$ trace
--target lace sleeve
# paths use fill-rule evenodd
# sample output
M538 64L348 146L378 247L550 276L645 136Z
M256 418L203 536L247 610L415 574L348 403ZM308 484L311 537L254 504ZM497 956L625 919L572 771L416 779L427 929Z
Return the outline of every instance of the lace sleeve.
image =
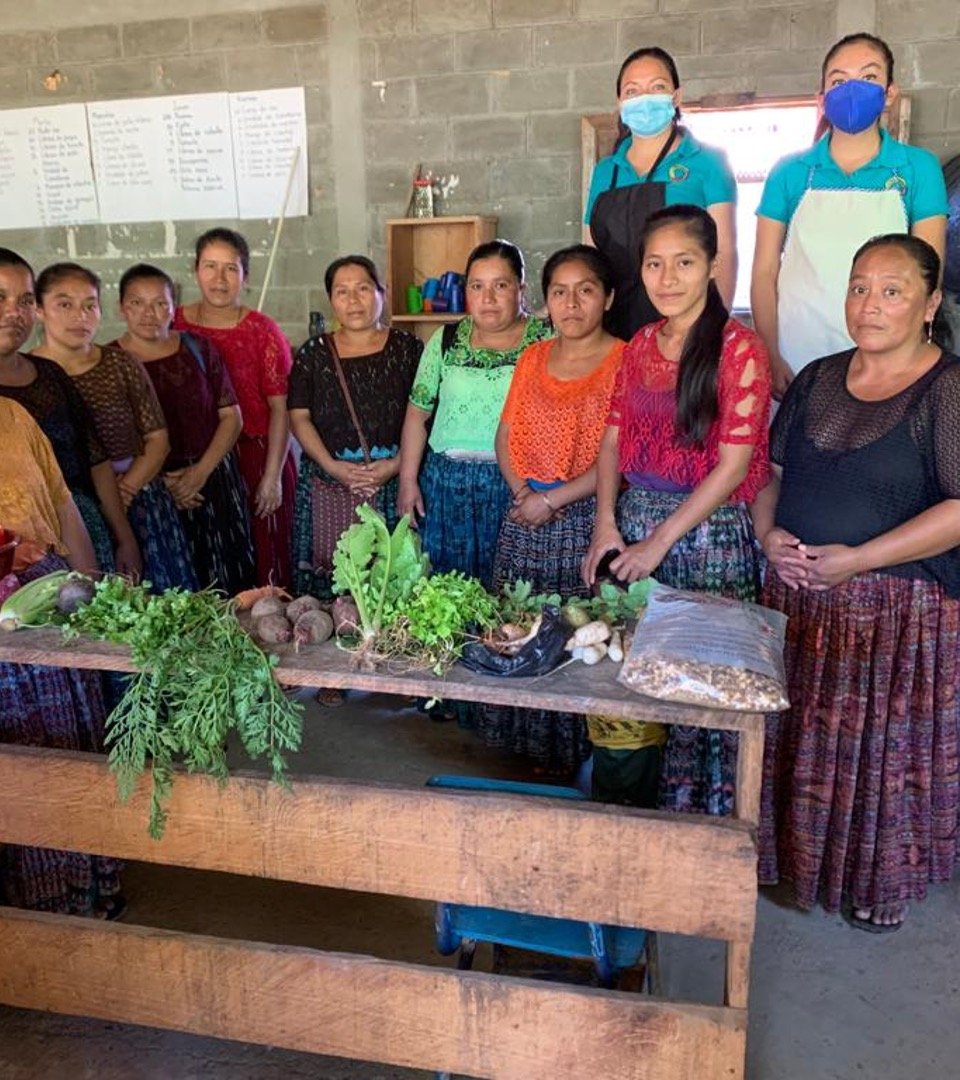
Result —
M613 426L620 426L625 405L626 396L634 380L638 378L640 365L639 357L640 353L639 340L636 336L623 349L621 362L616 377L606 424Z
M291 349L289 343L277 324L265 316L261 316L260 326L261 352L261 387L264 397L287 396L288 380L292 364Z
M526 348L518 360L511 379L509 388L501 415L501 422L509 424L513 422L525 385L530 379L535 369L540 352L539 342Z
M771 384L767 354L760 338L750 331L738 329L725 336L718 383L719 411L718 421L719 442L727 444L756 444L769 423Z
M960 499L960 360L953 358L953 363L947 367L937 380L933 397L933 447L935 474L944 499Z
M50 496L55 507L60 507L69 497L69 492L62 473L55 457L51 444L38 425L31 419L27 429L32 451L46 483Z
M442 361L442 327L433 334L423 351L417 369L409 401L424 411L432 413L436 405L441 377Z
M822 361L817 360L806 366L791 382L780 404L773 421L770 432L769 455L771 462L782 467L785 463L786 450L789 439L795 425L803 422L804 408L817 368Z

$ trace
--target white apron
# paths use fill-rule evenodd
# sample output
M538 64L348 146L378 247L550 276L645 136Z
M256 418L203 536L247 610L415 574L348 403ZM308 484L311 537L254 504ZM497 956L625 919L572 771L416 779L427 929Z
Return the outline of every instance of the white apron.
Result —
M877 235L908 232L908 220L901 192L902 182L894 171L887 190L812 190L813 168L809 170L808 185L789 224L778 281L778 332L780 352L795 373L815 359L853 347L847 332L844 307L853 255L863 243Z

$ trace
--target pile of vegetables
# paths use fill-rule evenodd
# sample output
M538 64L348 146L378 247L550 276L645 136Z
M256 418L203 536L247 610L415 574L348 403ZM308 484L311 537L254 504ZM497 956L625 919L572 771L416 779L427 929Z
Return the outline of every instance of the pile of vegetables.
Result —
M356 655L359 665L371 670L377 662L398 658L429 667L439 675L459 657L462 645L475 628L491 628L497 620L497 604L477 580L456 572L429 576L429 560L421 550L419 538L404 516L391 533L382 515L366 504L356 509L360 520L344 531L335 549L333 583L335 591L349 594L355 606L357 635Z
M149 769L152 782L149 834L160 839L164 830L175 762L182 762L188 770L211 774L222 782L227 780L226 739L234 730L251 758L266 757L276 781L285 782L285 753L299 748L302 730L302 706L287 698L272 672L278 658L266 655L241 627L231 602L209 589L192 594L175 588L154 596L146 583L136 586L117 576L107 576L95 584L81 575L58 571L27 584L5 602L0 617L8 628L63 623L65 637L74 638L81 634L129 646L137 672L129 680L124 696L107 719L106 741L121 800L128 799L140 775Z

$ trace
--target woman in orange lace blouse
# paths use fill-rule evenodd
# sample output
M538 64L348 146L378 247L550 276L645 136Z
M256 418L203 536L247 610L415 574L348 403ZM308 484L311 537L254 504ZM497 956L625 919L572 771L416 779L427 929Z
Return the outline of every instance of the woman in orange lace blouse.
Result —
M576 245L551 255L543 270L543 292L557 338L530 344L518 359L496 436L497 463L514 497L499 532L494 568L494 587L521 579L531 582L534 592L559 593L566 598L588 592L579 571L589 544L595 512L596 461L624 345L604 330L603 319L613 300L613 273L605 256L592 247ZM556 774L570 774L590 753L583 717L511 708L483 707L479 729L487 742L530 756L539 767Z
M606 552L617 552L610 570L628 582L652 575L663 584L745 600L756 600L760 583L760 558L747 507L768 480L767 436L771 380L766 353L758 335L729 317L717 288L717 231L712 218L698 207L679 205L651 214L644 230L640 249L641 273L648 293L664 319L640 329L627 346L597 464L597 520L583 576L591 583ZM729 813L733 806L736 734L672 727L665 752L660 802L668 809ZM620 495L621 478L628 482Z

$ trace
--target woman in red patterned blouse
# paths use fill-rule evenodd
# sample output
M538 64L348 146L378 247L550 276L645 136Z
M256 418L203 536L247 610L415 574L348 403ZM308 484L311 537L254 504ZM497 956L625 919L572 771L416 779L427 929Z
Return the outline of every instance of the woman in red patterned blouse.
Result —
M652 575L665 585L755 601L760 587L760 557L747 508L768 480L768 425L770 378L767 356L759 336L729 316L717 289L717 231L711 217L700 208L678 204L650 215L640 242L641 275L648 294L664 318L639 330L626 348L597 465L597 517L591 546L584 563L584 579L592 585L603 556L616 551L610 570L629 582ZM661 781L661 803L665 808L723 814L733 810L736 734L671 727Z
M290 586L292 577L290 549L296 472L291 453L286 405L287 383L292 363L291 347L276 322L242 304L241 294L249 272L249 248L244 238L232 229L214 228L201 235L196 243L195 273L202 299L177 309L173 329L188 331L212 341L224 359L242 412L243 430L236 448L242 474L249 492L258 583Z

